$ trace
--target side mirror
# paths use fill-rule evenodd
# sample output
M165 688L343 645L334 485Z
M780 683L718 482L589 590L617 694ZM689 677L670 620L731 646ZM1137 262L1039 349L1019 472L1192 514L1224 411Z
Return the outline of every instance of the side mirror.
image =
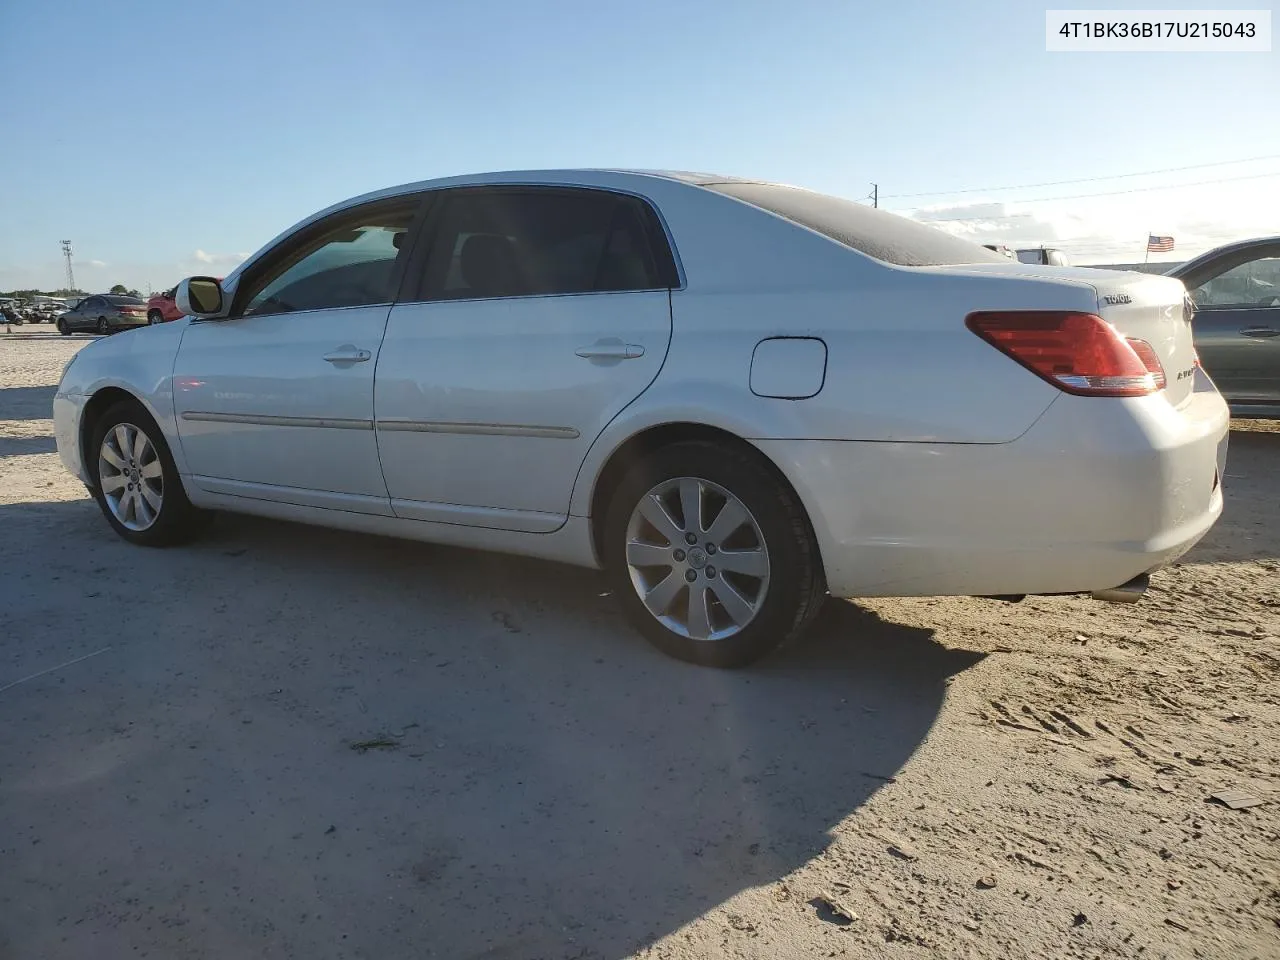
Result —
M211 277L193 277L184 280L178 285L175 298L178 309L184 314L199 317L215 317L223 312L223 292L219 281Z

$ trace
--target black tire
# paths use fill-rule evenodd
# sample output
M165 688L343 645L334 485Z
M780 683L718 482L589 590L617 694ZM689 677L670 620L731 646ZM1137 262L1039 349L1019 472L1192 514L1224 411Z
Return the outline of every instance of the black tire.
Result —
M71 331L66 321L62 319L58 319L56 322L58 332L64 336L70 336Z
M167 547L187 542L199 535L211 520L211 514L192 505L186 495L177 468L162 432L144 407L136 401L121 401L108 408L93 426L86 467L92 482L91 491L108 522L119 536L134 544L151 547ZM131 530L118 520L106 502L100 478L99 453L106 434L122 423L130 424L144 433L155 449L162 469L163 495L159 512L153 524L144 530Z
M727 668L751 664L798 638L819 610L826 592L819 553L809 521L797 497L761 455L732 446L705 441L680 442L653 452L630 469L610 497L603 534L603 559L613 592L636 627L654 646L673 657L700 665ZM627 527L636 504L651 490L665 480L690 476L714 483L741 501L759 525L769 556L770 579L760 609L745 627L725 639L700 640L672 631L649 612L633 584L626 560Z
M105 317L100 317L97 322L96 331L99 335L105 336L110 334L111 330L108 322Z
M156 325L164 322L162 313L157 310L152 310L147 314L148 324L151 325Z

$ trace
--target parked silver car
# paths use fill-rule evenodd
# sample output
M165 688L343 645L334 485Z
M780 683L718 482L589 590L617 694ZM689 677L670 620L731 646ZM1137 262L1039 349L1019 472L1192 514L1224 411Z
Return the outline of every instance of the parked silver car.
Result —
M60 315L57 320L57 328L64 336L78 330L89 330L104 335L123 329L148 325L146 305L142 299L125 295L106 294L87 297L70 310Z

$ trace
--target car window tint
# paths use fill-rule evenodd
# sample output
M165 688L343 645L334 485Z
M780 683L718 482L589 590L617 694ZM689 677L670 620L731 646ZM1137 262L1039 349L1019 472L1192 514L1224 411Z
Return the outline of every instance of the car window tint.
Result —
M1004 258L977 243L955 237L939 229L849 200L780 184L741 182L707 183L707 189L735 198L815 231L871 257L894 265L909 266L1002 262Z
M655 266L644 209L638 200L601 191L464 191L444 199L426 269L425 296L435 299L465 299L654 289L666 286Z
M1199 309L1280 306L1280 256L1258 258L1236 266L1206 281L1191 291L1192 298Z
M243 315L261 315L387 303L393 299L392 275L417 204L416 200L344 217L324 227L301 244L288 244L288 249L253 276L243 297Z

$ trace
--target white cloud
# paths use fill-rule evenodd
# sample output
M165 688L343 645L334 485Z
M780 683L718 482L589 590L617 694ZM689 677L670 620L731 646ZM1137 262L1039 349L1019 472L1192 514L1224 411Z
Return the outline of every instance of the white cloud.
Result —
M95 260L89 260L86 262L88 266L98 268L105 268L107 265L107 263L103 261L94 259Z
M1260 181L1185 186L1167 189L1142 187L1126 193L1044 199L996 201L985 198L966 198L963 202L941 203L900 212L953 234L982 243L1005 243L1011 246L1051 245L1063 249L1075 263L1130 263L1144 260L1147 234L1174 236L1176 247L1172 254L1150 256L1152 261L1178 262L1233 240L1274 234L1280 217L1280 192Z
M210 253L198 248L193 255L194 260L200 263L212 265L222 265L235 266L247 259L248 253Z

